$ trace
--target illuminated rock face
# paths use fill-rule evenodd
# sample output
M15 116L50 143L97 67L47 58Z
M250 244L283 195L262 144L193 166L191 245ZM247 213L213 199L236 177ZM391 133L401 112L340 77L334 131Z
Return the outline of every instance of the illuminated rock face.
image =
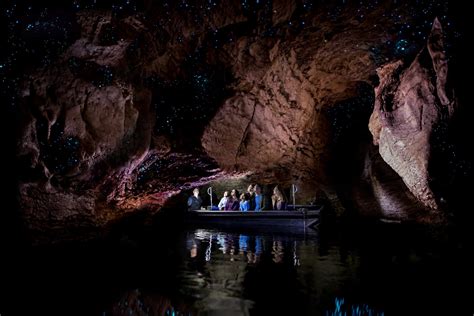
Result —
M448 123L454 112L455 102L447 85L447 62L442 41L442 31L439 21L435 20L432 31L429 37L427 47L420 52L412 63L406 68L400 60L389 64L378 70L380 84L376 89L376 99L374 111L371 117L369 126L374 138L374 144L378 145L381 157L399 174L403 181L417 199L426 207L433 210L439 210L439 202L432 189L430 182L431 178L429 167L433 153L432 144L437 128Z
M92 16L78 15L84 36L77 40L60 58L55 65L34 72L23 86L21 103L22 109L22 131L18 143L18 156L27 174L20 185L20 201L23 214L29 225L38 227L80 225L85 222L91 224L106 221L103 212L107 204L123 196L127 184L134 180L132 173L143 161L149 152L154 120L151 105L151 92L144 87L132 84L118 73L125 63L126 49L130 41L105 46L97 38L109 17ZM96 30L87 31L98 21Z
M247 174L252 181L264 184L278 183L287 188L294 182L300 187L300 203L307 202L316 196L325 195L340 212L353 204L368 214L381 217L418 219L412 203L418 199L427 207L437 208L429 185L427 169L430 131L442 116L437 107L451 108L451 100L445 91L446 65L438 43L437 23L428 46L406 71L395 59L400 43L394 41L402 24L394 24L391 5L385 4L365 9L364 14L354 15L356 8L349 6L302 10L298 1L273 1L273 7L245 7L239 1L221 2L213 9L193 7L193 11L184 11L177 5L166 9L147 1L145 14L116 15L106 10L79 11L76 16L80 34L52 64L33 70L22 84L20 100L21 123L17 154L21 169L20 200L23 217L30 228L42 230L58 227L102 226L138 209L158 210L180 192L214 181L224 181L237 174ZM410 190L391 173L389 185L367 165L388 167L376 157L367 154L367 144L371 141L367 123L373 108L376 68L386 64L379 72L380 84L375 91L376 103L370 125L382 157L400 176ZM407 196L392 203L389 197L398 187ZM367 193L358 189L362 180ZM401 48L421 49L415 44ZM435 83L428 71L437 73ZM433 67L426 68L427 55ZM405 150L397 149L403 144L411 147ZM417 135L414 141L406 134Z

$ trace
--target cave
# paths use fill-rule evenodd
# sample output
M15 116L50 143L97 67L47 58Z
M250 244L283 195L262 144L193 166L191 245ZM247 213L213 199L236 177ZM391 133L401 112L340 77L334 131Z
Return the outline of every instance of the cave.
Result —
M13 286L16 294L38 304L40 310L54 314L66 309L71 314L143 315L168 313L263 314L325 314L360 309L367 314L408 314L387 297L396 295L385 285L387 296L375 293L369 285L380 285L374 274L344 279L331 249L334 239L342 261L368 259L369 264L360 268L374 268L377 259L390 271L385 283L401 287L392 277L398 273L418 271L426 263L414 287L427 291L416 304L406 294L404 307L415 304L412 314L451 309L434 303L437 295L427 290L429 274L436 268L455 269L457 262L448 264L445 255L464 259L472 218L468 200L473 188L473 158L470 141L472 109L469 105L469 30L463 5L444 0L391 1L229 0L190 1L110 0L25 1L17 0L1 4L3 36L0 66L6 158L4 177L5 210L2 214L2 239L11 253L24 248L22 260L30 258L63 282L48 264L54 260L75 267L86 264L76 253L111 264L121 258L121 250L133 257L154 244L175 262L182 262L160 234L167 232L176 243L184 238L194 264L210 262L209 253L217 246L235 265L235 287L243 290L224 298L183 285L182 290L195 293L182 295L179 288L168 291L147 283L145 275L115 283L114 272L99 272L115 286L95 288L92 292L106 291L110 297L98 299L76 293L56 307L34 297L35 285L26 290ZM246 192L248 184L258 184L263 193L262 214L277 207L271 202L277 185L293 211L319 206L322 211L317 233L303 238L294 231L270 239L274 231L232 231L221 240L219 231L183 228L188 212L187 202L198 187L202 209L213 211L225 191ZM318 245L318 255L330 258L320 268L348 282L369 282L360 287L361 295L350 295L350 288L329 283L312 284L325 277L320 271L297 284L293 276L280 277L282 293L271 291L275 275L290 256L288 236L294 237L294 265L315 259L303 243L309 238ZM201 281L211 287L226 280L229 267L209 266ZM300 307L274 306L259 291L270 291L274 299L296 300ZM469 294L456 289L445 300L460 309L473 309L458 302ZM49 282L25 262L23 277L42 283ZM259 248L261 253L271 250L273 265L256 260ZM17 308L5 303L5 315L28 312L28 307ZM75 310L71 306L81 297L91 303ZM458 279L472 280L472 274L461 268ZM158 268L179 273L170 263L160 263ZM447 277L441 279L441 286L459 287ZM291 293L305 287L306 300ZM365 253L382 248L379 259ZM160 261L160 255L146 255L147 261ZM124 260L137 271L142 267L128 259ZM77 275L71 283L83 284ZM237 265L245 257L248 266Z

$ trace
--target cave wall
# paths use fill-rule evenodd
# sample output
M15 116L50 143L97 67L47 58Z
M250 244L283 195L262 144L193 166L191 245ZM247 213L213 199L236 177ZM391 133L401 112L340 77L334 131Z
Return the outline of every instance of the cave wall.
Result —
M368 5L346 4L314 4L281 0L243 3L239 1L217 2L211 5L199 1L185 8L179 3L165 5L146 1L138 8L122 10L105 6L81 9L72 14L77 31L60 52L44 65L31 65L24 70L18 94L18 122L17 155L20 177L19 194L22 216L30 229L46 230L53 227L102 226L138 210L157 211L174 196L195 187L245 174L250 181L267 185L277 183L286 187L295 182L300 188L301 199L305 202L324 195L340 215L350 208L369 216L417 220L428 209L439 210L436 195L430 188L429 174L430 136L434 128L445 116L443 107L451 109L453 101L446 87L446 59L442 52L440 23L436 21L427 45L424 49L435 10L422 11L408 3L393 4L390 0ZM416 134L408 126L421 118L427 123ZM370 129L379 148L379 153L372 147L368 124L371 111ZM393 150L401 141L408 143L406 151Z
M127 59L127 49L140 30L133 19L120 20L129 35L116 43L104 42L103 33L112 20L110 14L98 12L91 14L77 13L77 19L82 35L59 58L54 64L31 73L21 88L21 123L17 154L23 172L20 185L20 205L27 223L41 227L64 223L99 222L104 219L107 202L115 202L123 195L126 185L132 181L132 173L148 154L154 121L151 105L151 91L142 85L132 84L124 67L133 67L133 60Z
M374 138L374 144L378 145L380 155L397 173L416 198L426 207L434 211L439 210L441 196L436 196L432 189L433 171L429 167L430 162L435 158L436 153L431 148L433 143L437 141L436 136L441 125L448 125L456 107L456 100L452 89L448 84L448 68L440 22L436 18L426 46L418 55L413 62L407 67L400 61L393 62L379 69L380 84L376 89L376 102L369 126Z

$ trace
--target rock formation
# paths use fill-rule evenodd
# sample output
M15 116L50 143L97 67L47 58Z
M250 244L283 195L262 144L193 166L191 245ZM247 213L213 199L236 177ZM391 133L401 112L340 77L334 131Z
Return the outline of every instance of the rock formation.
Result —
M418 219L412 203L417 199L428 208L436 209L438 205L429 183L430 136L437 124L451 115L454 103L447 86L446 58L443 54L439 21L435 23L427 46L407 69L396 59L421 49L416 41L397 51L397 41L405 23L415 19L408 4L396 7L389 1L367 6L320 4L314 9L295 1L279 1L247 4L236 1L192 4L189 9L177 4L163 5L145 1L142 10L118 13L105 8L83 10L76 12L77 36L53 62L30 70L23 81L19 100L20 122L17 150L20 172L20 200L22 216L28 227L37 230L105 225L139 209L157 211L174 196L193 187L243 174L263 184L278 183L285 187L295 182L302 187L304 202L322 193L340 210L353 206L366 208L372 216ZM369 126L383 159L401 177L411 193L394 174L381 179L374 170L389 170L375 153L367 154L367 144L371 140L366 126L373 106L376 69L384 64L378 71L380 83L375 92L376 105ZM393 202L388 197L398 186L405 197ZM361 183L361 175L369 193L354 193L354 187ZM386 210L408 204L405 211L413 216ZM393 189L386 190L383 179L389 179Z
M447 84L448 74L447 63L442 40L442 30L439 22L436 18L426 48L420 52L407 69L401 61L396 61L388 64L378 70L380 83L376 90L376 99L374 111L371 117L369 126L374 138L374 144L378 145L380 154L385 161L398 173L415 197L427 207L433 210L439 209L439 202L431 188L429 167L432 151L433 134L438 126L449 122L455 107L455 100L452 93Z

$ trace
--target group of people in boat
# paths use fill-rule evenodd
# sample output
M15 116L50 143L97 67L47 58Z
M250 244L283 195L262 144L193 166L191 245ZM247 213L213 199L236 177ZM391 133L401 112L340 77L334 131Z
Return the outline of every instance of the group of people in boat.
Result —
M233 211L261 211L265 209L265 197L259 184L250 184L247 189L247 192L240 194L235 188L230 191L225 191L217 207L218 210ZM286 209L287 203L286 195L275 185L271 198L273 210L282 210ZM188 210L200 210L203 201L199 195L199 189L195 188L193 191L193 195L188 198Z

